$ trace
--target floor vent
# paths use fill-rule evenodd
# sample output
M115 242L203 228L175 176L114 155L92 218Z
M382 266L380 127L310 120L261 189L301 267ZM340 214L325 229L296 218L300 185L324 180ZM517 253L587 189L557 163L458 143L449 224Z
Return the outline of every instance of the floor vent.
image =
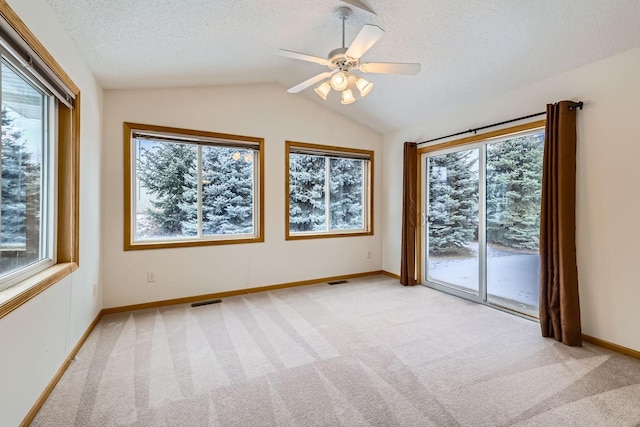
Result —
M329 285L336 285L346 283L348 283L348 280L339 280L335 281L327 282Z
M212 300L202 301L192 303L191 306L192 307L197 307L201 306L214 304L219 303L223 302L222 301L221 299L216 299Z

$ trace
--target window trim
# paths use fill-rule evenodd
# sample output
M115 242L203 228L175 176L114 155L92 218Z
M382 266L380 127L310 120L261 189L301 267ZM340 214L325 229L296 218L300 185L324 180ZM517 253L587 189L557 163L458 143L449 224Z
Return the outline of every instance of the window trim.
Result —
M370 150L333 146L292 141L285 141L285 142L285 178L284 182L285 190L285 199L284 203L285 219L284 223L285 227L285 240L298 240L326 238L362 236L374 235L374 151ZM348 231L343 230L331 231L296 233L290 232L290 219L289 215L290 209L290 154L298 150L314 152L320 155L336 155L345 154L344 158L363 158L368 157L369 164L367 170L367 176L365 177L366 189L364 196L366 201L364 204L365 213L364 224L364 230Z
M235 244L255 243L264 242L264 138L219 133L154 125L124 122L123 127L124 154L123 158L124 178L124 251L139 250L177 248ZM135 131L142 132L154 132L166 135L173 134L183 137L192 137L197 140L199 138L204 139L203 146L207 140L236 140L240 146L243 142L258 145L258 161L257 166L258 170L255 176L258 185L254 188L254 193L257 198L255 208L258 217L255 221L257 230L254 236L248 237L237 237L209 239L153 241L148 243L140 242L133 243L132 223L133 169L131 152L133 135Z
M80 122L80 90L64 70L37 39L26 25L10 7L5 0L0 0L0 15L24 42L37 56L36 60L42 62L55 77L62 82L75 98L72 109L56 97L56 126L57 138L56 145L57 157L55 162L57 195L54 199L56 238L54 245L56 253L56 263L42 271L0 292L0 318L7 315L79 268L79 172Z
M417 260L416 279L417 283L424 283L425 260L423 255L425 253L423 237L425 228L423 222L426 214L423 210L423 201L425 196L423 183L424 177L424 172L422 166L423 155L438 151L465 146L470 146L476 143L482 144L487 143L493 139L502 139L538 129L544 129L546 124L546 119L543 119L480 134L425 146L417 150L417 176L416 199L420 205L417 211L416 222L417 226L416 235L421 240L416 246L416 256Z

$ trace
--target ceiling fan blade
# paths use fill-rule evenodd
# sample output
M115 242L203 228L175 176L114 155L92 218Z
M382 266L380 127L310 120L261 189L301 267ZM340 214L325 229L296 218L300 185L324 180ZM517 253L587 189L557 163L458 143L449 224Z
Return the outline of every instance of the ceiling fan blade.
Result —
M377 15L371 8L361 1L359 0L342 0L343 2L351 5L355 7L363 10L373 14L373 15Z
M358 59L368 51L384 34L384 30L375 25L366 24L362 28L346 52L346 56Z
M283 49L276 50L276 54L282 56L294 59L312 62L322 65L327 65L330 63L327 59L305 54Z
M297 93L311 86L332 75L335 72L329 71L327 72L321 73L287 90L287 92L292 93Z
M363 63L359 65L359 70L364 73L396 74L416 75L421 69L421 64L417 63Z

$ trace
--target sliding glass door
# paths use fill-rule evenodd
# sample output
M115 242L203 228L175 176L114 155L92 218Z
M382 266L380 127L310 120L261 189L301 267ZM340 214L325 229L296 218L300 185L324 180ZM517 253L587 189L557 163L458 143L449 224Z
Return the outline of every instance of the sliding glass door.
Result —
M539 243L541 182L542 178L543 128L532 131L441 150L429 151L422 155L423 199L423 284L473 300L501 307L534 317L538 317Z
M544 134L539 132L523 136L486 144L486 189L487 285L487 301L538 317L539 284L539 240L543 142Z
M428 158L427 176L428 184L428 236L427 277L431 282L473 295L479 295L479 265L478 228L479 150L475 149L438 154Z

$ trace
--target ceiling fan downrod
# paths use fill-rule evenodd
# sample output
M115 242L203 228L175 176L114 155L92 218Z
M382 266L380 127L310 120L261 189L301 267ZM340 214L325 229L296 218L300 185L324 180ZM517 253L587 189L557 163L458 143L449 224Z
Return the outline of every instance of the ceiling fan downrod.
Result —
M352 10L346 6L342 6L337 9L336 12L341 20L342 22L342 47L344 50L345 46L345 23L347 19L348 19L352 12Z
M349 8L343 6L336 9L336 13L342 21L342 47L333 50L328 54L329 67L339 72L343 71L347 71L358 66L358 59L349 58L345 55L348 49L346 46L345 29L345 23L353 11Z

